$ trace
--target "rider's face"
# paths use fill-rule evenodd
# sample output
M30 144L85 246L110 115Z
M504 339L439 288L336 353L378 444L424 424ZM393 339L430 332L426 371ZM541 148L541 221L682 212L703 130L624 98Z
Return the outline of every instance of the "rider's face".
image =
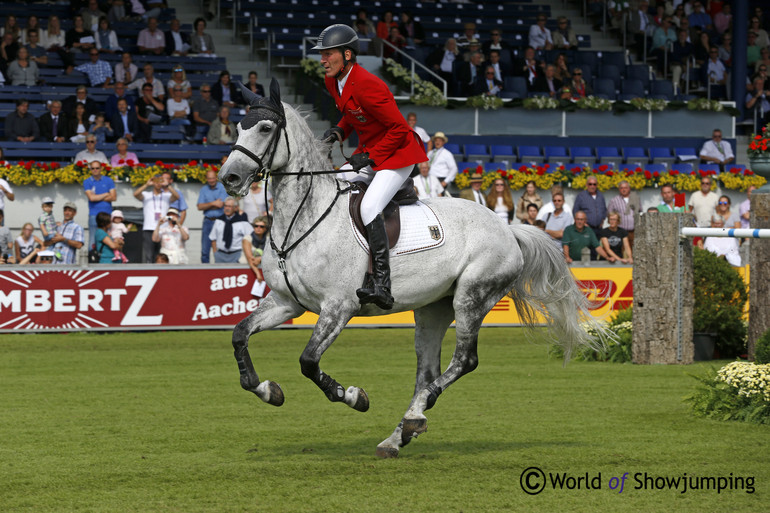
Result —
M343 53L338 49L329 49L320 51L321 57L321 63L324 67L327 77L335 77L343 67Z

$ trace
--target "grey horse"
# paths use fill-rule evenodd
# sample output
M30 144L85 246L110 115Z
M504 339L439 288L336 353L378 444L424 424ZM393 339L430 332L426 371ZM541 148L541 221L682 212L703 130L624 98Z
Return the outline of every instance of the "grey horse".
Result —
M231 196L244 196L252 182L272 175L274 218L269 245L261 260L265 279L271 289L258 308L234 328L232 339L242 387L269 404L281 406L285 397L278 383L259 379L248 352L250 335L267 330L311 310L320 317L300 358L301 372L318 386L331 402L342 402L359 411L367 411L370 401L362 388L351 386L346 389L320 368L320 359L352 317L377 315L414 310L417 369L413 399L393 433L376 447L378 457L396 457L401 447L428 428L424 412L434 406L439 395L461 376L478 366L477 341L484 316L506 295L510 296L522 320L530 326L543 322L549 326L552 338L564 347L566 356L577 346L595 344L580 325L584 321L591 322L589 302L577 286L560 250L543 230L523 225L504 225L492 211L467 200L442 198L424 201L435 211L444 228L446 241L441 247L392 259L392 292L396 303L388 313L371 304L360 305L355 293L367 269L368 256L355 239L348 212L349 183L337 180L327 157L329 146L316 139L301 114L281 102L278 84L273 80L269 98L260 98L243 91L252 108L239 124L239 137L218 176ZM440 368L441 341L454 319L457 343L451 362L443 373Z

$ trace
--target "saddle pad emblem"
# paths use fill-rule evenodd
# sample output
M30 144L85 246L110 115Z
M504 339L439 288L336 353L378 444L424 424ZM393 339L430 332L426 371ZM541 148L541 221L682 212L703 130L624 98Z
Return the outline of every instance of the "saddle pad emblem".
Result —
M439 240L441 237L441 233L438 226L437 225L433 225L428 227L430 235L433 240Z

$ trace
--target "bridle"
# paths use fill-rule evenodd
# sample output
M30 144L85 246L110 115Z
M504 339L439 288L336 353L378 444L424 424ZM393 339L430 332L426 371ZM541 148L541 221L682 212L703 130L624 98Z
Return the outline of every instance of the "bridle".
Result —
M287 246L290 234L312 188L314 176L322 174L335 174L341 172L336 170L305 170L301 168L298 172L276 171L270 170L278 145L281 132L283 132L288 154L287 161L291 158L291 152L286 125L286 118L282 108L280 110L270 105L261 104L257 108L269 110L278 116L276 127L262 155L258 156L249 149L237 144L232 146L232 151L239 151L253 160L258 166L254 181L268 180L269 176L297 176L297 179L304 176L310 176L310 183L291 220L281 247L276 244L273 235L269 234L271 248L278 256L278 267L284 277L285 282L295 301L306 310L310 310L299 299L288 278L285 261L289 253L294 249L311 233L315 230L330 212L342 194L348 192L352 189L351 184L342 189L339 181L335 180L337 190L334 198L327 208L311 227L295 241ZM268 189L264 186L265 205L268 205ZM267 164L263 163L267 157Z

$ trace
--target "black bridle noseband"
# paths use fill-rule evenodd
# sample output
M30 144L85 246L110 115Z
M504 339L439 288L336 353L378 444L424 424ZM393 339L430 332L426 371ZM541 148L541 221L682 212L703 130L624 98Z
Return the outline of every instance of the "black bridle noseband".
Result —
M284 135L288 154L287 161L291 158L291 153L286 125L286 118L281 105L281 110L270 105L260 104L257 109L265 109L277 115L276 127L261 157L257 155L249 149L237 144L232 146L232 151L239 151L253 160L258 166L255 176L254 181L267 180L270 175L277 176L297 176L297 180L303 176L310 176L310 183L291 220L284 239L280 248L276 245L273 235L270 234L270 247L279 257L278 266L295 301L306 310L310 310L299 299L288 279L285 260L290 252L294 249L311 233L315 230L330 212L342 194L351 190L350 184L344 188L340 188L340 182L335 180L337 191L335 197L324 212L308 230L295 241L287 247L288 240L293 227L311 191L314 176L321 174L335 174L341 171L333 170L306 171L303 167L298 172L276 171L270 170L278 145L282 131ZM265 204L268 205L267 184L264 188ZM267 164L263 163L267 156Z

